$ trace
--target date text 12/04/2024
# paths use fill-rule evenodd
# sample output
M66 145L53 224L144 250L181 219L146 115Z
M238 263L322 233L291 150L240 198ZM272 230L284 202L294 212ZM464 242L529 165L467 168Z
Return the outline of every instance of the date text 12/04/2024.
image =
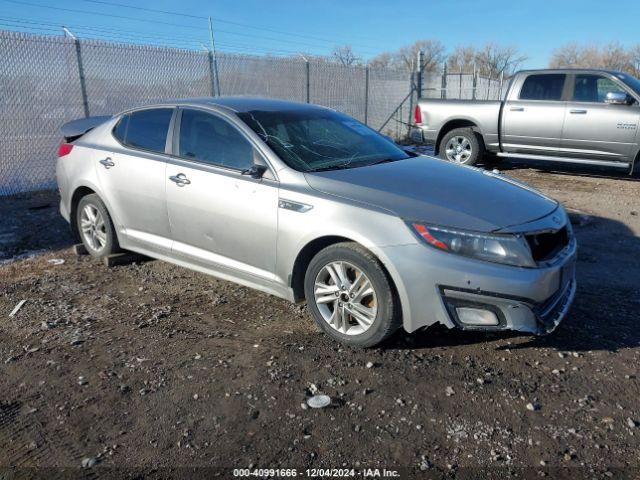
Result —
M396 478L400 476L398 470L372 468L362 469L343 468L335 469L316 468L299 471L295 469L245 469L233 469L233 477L257 477L261 478L272 477L295 477L302 476L310 478L352 478L356 477L369 478Z

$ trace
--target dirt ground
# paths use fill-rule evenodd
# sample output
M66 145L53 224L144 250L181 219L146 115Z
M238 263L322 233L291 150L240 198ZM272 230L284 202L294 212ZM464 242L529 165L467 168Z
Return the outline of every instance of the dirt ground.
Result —
M401 478L494 478L512 475L555 478L640 478L640 182L609 171L583 168L541 169L539 165L503 164L499 168L562 201L570 209L579 245L578 294L570 315L554 334L542 338L513 334L472 334L435 327L409 335L401 331L379 349L357 350L340 346L322 335L303 307L155 260L109 268L86 256L77 257L70 250L73 240L57 211L56 193L48 192L1 199L0 206L0 467L21 467L4 474L80 475L97 478L119 475L135 478L166 478L182 475L233 477L232 468L296 468L300 477L316 473L305 469L353 467L355 476L364 476L367 468L396 469ZM332 397L332 406L315 411L301 406L316 390ZM14 317L8 315L21 300L27 300ZM52 470L24 470L30 467L56 467Z

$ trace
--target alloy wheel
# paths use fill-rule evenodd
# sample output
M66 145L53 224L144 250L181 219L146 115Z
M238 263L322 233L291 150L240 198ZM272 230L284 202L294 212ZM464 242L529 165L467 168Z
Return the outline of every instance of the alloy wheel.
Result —
M465 163L471 156L473 152L470 140L463 136L458 135L453 137L447 142L445 152L448 160L457 163Z
M317 275L314 286L314 297L315 303L324 320L335 330L345 335L359 335L368 330L376 319L378 302L376 292L370 280L362 270L350 263L342 261L335 261L324 266Z
M87 203L82 210L80 219L82 236L89 247L98 252L104 248L107 242L107 238L106 227L103 216L96 206Z

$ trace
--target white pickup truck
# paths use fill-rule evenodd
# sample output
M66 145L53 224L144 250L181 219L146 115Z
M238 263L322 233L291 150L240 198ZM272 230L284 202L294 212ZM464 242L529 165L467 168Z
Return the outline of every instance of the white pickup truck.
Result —
M521 71L515 74L502 101L420 99L414 113L415 127L410 135L415 142L435 144L436 155L453 162L472 165L482 160L483 156L502 157L600 165L624 169L632 174L640 153L640 136L637 131L640 120L640 80L624 73L599 70L562 69Z

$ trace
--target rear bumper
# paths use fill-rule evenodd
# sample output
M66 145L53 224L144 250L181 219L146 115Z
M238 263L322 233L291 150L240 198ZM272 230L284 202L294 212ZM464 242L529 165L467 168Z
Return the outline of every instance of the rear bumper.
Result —
M439 131L421 127L412 127L410 131L410 137L413 142L420 144L435 144Z

